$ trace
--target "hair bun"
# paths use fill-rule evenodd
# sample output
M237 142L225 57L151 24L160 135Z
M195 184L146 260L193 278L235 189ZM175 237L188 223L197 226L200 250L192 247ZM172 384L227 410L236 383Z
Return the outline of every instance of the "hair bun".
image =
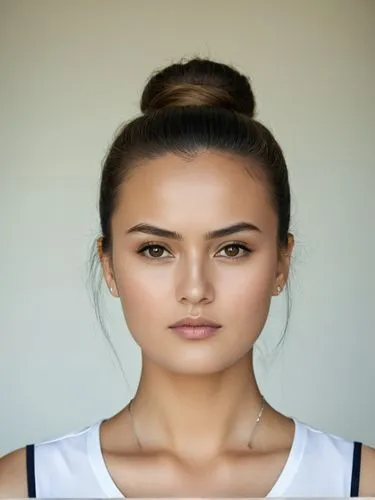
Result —
M141 112L146 113L167 107L194 106L206 106L229 109L253 117L255 108L255 99L248 78L243 75L233 68L227 65L204 59L193 59L187 62L171 65L151 76L143 92L141 99Z

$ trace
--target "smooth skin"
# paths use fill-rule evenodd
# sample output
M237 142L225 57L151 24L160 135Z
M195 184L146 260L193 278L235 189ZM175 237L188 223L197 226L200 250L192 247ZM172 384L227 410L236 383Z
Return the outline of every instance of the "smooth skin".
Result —
M255 378L252 361L252 349L266 322L272 297L278 295L277 287L286 285L294 242L291 234L286 248L279 248L277 241L278 220L265 182L256 165L224 153L204 152L189 160L170 154L139 164L121 187L118 205L112 220L113 247L111 255L104 254L99 239L98 248L105 280L113 296L120 299L128 327L142 351L142 370L139 387L133 405L134 422L142 448L137 445L127 407L101 425L102 450L109 471L118 488L128 497L203 497L264 497L270 492L286 463L294 437L294 422L267 405L249 447L248 443L261 403L261 397ZM26 497L25 452L22 448L0 460L0 493L2 497ZM188 340L173 332L168 326L189 315L203 317L222 325L215 336L202 340ZM360 496L375 496L375 450L363 447ZM245 222L252 227L212 238L210 233Z

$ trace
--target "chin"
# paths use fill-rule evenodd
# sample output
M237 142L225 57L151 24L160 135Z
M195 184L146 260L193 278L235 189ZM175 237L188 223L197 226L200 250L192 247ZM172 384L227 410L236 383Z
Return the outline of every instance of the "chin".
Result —
M188 353L186 352L181 355L176 355L166 358L155 360L153 362L159 365L159 366L172 373L181 375L200 376L213 374L221 372L227 369L232 365L236 363L236 360L230 359L224 359L212 352Z
M212 342L213 339L203 340L204 341L188 340L176 343L174 342L138 342L143 354L143 365L152 369L152 365L158 370L180 375L201 376L224 372L248 356L249 350L249 342L232 342L234 341Z
M168 371L173 374L180 375L195 377L196 376L205 376L212 375L216 373L219 373L224 370L224 367L216 366L205 365L199 366L195 366L179 364L178 366L164 366Z

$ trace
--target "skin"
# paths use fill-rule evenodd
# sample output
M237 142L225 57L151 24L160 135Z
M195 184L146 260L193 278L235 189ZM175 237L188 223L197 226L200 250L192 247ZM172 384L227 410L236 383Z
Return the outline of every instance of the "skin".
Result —
M142 351L142 370L139 387L133 403L134 424L142 447L137 445L127 407L101 425L101 442L104 458L114 482L126 496L154 497L159 496L263 497L269 493L286 463L294 437L294 422L267 405L249 448L248 444L261 403L252 363L252 349L266 322L272 298L278 295L277 287L286 285L294 242L290 234L286 248L280 248L277 241L277 215L272 205L267 186L260 175L251 175L253 164L223 153L205 152L188 161L172 154L141 163L121 187L117 207L112 219L113 248L110 254L103 253L100 239L97 244L105 280L113 296L120 299L128 328ZM0 461L0 496L25 496L24 450L19 450ZM202 316L222 325L216 335L204 340L188 340L172 332L168 326L189 315ZM375 467L375 450L364 447L360 491L361 496L375 496L375 480L371 472ZM206 233L246 221L257 228L207 240ZM132 230L141 223L180 233L180 240Z
M226 475L219 472L225 469L233 476L235 470L244 467L254 453L249 452L247 442L261 403L252 365L251 350L266 321L272 296L277 294L277 286L286 282L293 243L292 236L287 250L281 253L277 243L277 217L271 205L265 184L258 178L250 175L243 162L224 154L203 153L190 162L171 154L141 165L122 187L119 204L112 221L113 246L111 256L102 257L105 279L114 296L120 298L128 327L141 349L143 366L140 382L133 408L136 416L137 432L142 437L142 446L151 453L156 465L158 459L166 460L155 477L174 479L171 493L161 482L160 494L172 493L178 485L180 495L231 493L237 481L227 482ZM202 316L223 325L215 337L201 341L187 340L171 332L168 326L189 315ZM280 415L278 425L283 430L280 447L285 449L275 460L274 468L277 476L285 462L293 436L294 424ZM247 222L258 229L236 232L224 237L207 240L205 234L240 222ZM181 234L177 240L128 230L140 224L148 224ZM123 485L128 495L139 494L139 485ZM256 437L261 450L268 450L260 430ZM160 246L149 249L142 255L137 252L149 243ZM277 418L268 407L264 417L272 421ZM218 479L213 491L212 474ZM103 435L109 435L108 427L103 426ZM272 479L265 485L265 491L272 486ZM145 495L152 493L141 489L140 494Z

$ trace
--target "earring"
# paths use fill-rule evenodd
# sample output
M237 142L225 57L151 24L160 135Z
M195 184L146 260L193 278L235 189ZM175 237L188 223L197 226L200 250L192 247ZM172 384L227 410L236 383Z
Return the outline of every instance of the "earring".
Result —
M110 287L110 291L112 295L113 293L113 287Z
M279 284L277 287L277 293L280 294L282 290L282 288Z

